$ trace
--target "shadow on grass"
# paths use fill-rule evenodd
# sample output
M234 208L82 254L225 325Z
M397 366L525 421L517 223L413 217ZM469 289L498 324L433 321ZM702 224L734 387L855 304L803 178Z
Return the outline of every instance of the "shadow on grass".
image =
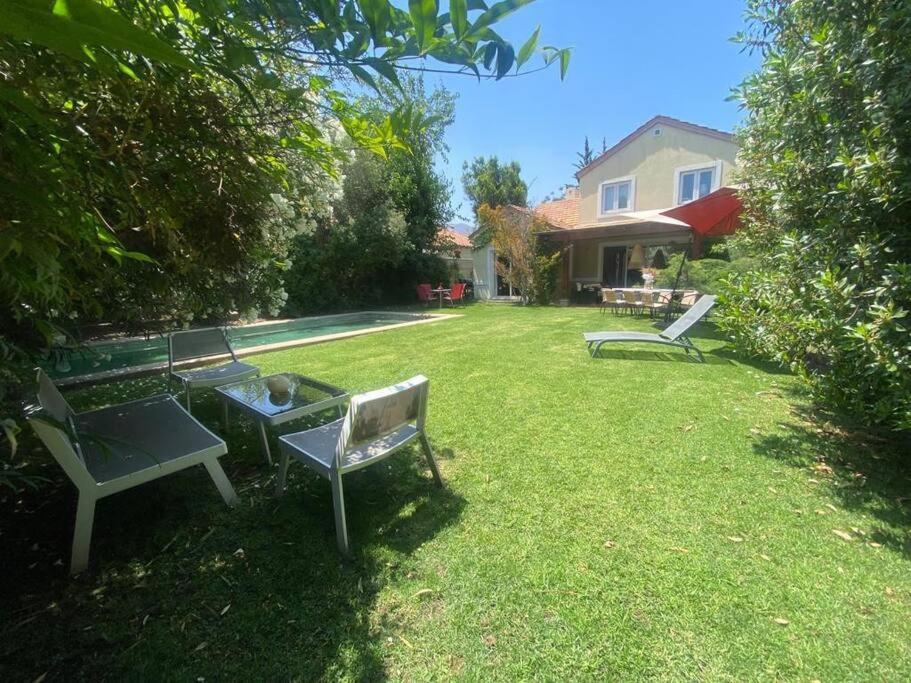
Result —
M4 583L0 595L0 677L5 680L122 678L193 679L239 678L252 673L255 679L383 679L386 639L399 636L402 620L381 597L389 583L405 581L422 566L415 554L444 529L458 522L466 502L450 488L435 488L419 448L407 448L382 463L345 477L348 526L354 554L348 560L337 553L330 486L298 463L292 464L287 493L280 499L274 498L274 469L266 469L254 431L241 423L228 434L229 454L221 460L241 499L237 509L226 509L203 469L195 467L100 501L98 505L89 571L73 579L67 575L76 493L52 462L55 487L2 498ZM80 410L161 391L161 377L131 385L77 396ZM210 427L218 423L219 408L213 400L200 400L197 417ZM451 450L436 443L433 447L441 462L453 457Z
M830 490L843 508L868 514L882 522L883 526L868 530L867 540L877 542L911 559L911 538L907 531L911 523L911 480L908 456L911 451L911 442L874 435L863 431L847 429L814 413L802 412L802 423L783 425L784 433L761 437L754 445L754 450L764 456L793 467L807 470L809 477L831 483Z
M637 349L625 350L616 347L609 349L603 346L593 359L645 361L654 362L654 361L665 362L701 364L695 353L688 354L682 349L670 352L641 350ZM705 364L712 365L729 365L734 364L729 360L716 358L709 354L704 354Z
M775 363L741 353L730 347L724 347L708 352L713 356L753 368L772 375L792 375L793 373L787 368Z

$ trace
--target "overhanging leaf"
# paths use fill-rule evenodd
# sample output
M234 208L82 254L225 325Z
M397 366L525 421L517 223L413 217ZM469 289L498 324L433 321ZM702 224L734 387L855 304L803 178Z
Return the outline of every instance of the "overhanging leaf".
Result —
M450 19L454 34L459 41L467 30L469 25L467 13L468 11L467 0L451 0L450 5Z
M409 0L409 11L415 32L416 40L422 54L428 49L430 44L433 40L436 27L438 9L437 0Z
M527 62L534 52L537 46L541 29L540 24L531 36L521 47L516 60L517 69Z
M391 22L392 18L389 5L387 0L357 0L357 3L369 27L374 43L378 46L384 46L386 43L386 34Z
M17 39L36 43L82 61L88 56L82 50L83 45L95 45L133 52L157 61L185 68L193 67L191 62L175 49L149 32L137 27L120 14L92 0L56 0L53 5L25 0L3 0L0 4L0 31Z
M560 62L561 80L564 79L569 67L571 55L571 52L569 48L564 48L560 53Z
M473 35L482 29L489 26L523 6L528 4L534 0L503 0L495 4L481 14L474 22L468 34Z

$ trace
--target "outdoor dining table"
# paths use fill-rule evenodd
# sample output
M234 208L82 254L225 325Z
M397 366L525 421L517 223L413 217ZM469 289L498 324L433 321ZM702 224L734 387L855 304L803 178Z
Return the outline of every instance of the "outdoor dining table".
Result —
M431 290L432 293L438 294L439 300L439 308L442 309L443 305L443 300L444 294L449 294L452 290L449 288L436 288Z

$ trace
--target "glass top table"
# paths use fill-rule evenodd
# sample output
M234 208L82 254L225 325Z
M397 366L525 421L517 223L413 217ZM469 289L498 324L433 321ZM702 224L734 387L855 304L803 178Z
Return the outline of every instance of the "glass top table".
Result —
M240 409L254 419L258 426L265 456L271 466L272 462L266 426L275 427L286 422L336 407L339 417L343 416L343 405L349 397L345 390L295 373L280 373L217 387L216 391L230 404Z

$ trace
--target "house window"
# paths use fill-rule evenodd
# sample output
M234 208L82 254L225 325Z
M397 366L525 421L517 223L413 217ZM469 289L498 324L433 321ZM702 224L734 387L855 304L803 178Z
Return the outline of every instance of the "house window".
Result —
M709 194L718 187L719 177L719 163L703 167L689 167L677 170L677 204L683 204L705 196Z
M632 178L628 178L609 181L601 184L601 199L600 214L602 215L631 209L633 204L634 182Z

